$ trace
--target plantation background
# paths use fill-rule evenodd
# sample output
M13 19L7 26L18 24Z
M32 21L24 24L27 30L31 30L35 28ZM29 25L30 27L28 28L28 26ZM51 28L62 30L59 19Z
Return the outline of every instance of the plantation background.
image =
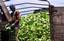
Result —
M31 13L26 16L21 16L20 19L20 25L19 23L20 27L18 34L19 38L18 36L19 40L20 41L51 41L50 36L50 26L49 17L48 13L49 15L48 11L43 12L42 11L35 13Z

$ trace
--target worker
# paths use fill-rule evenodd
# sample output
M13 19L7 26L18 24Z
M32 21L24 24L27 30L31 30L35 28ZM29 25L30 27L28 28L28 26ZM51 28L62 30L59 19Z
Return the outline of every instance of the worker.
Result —
M16 32L15 33L17 36L16 38L17 40L18 41L18 36L19 25L19 13L20 15L19 11L16 11L15 14L15 20L16 18L15 23L15 30Z
M12 16L14 21L13 21L11 29L15 30L16 37L16 41L18 41L18 37L17 33L19 28L19 14L20 14L18 10L17 12L14 5L10 5L10 8L12 12L11 15Z

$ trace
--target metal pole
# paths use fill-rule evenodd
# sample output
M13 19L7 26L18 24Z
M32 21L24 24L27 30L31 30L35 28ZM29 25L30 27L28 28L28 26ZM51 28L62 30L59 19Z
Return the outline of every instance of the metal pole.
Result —
M53 34L53 27L52 20L53 22L52 15L52 11L53 13L52 9L53 5L51 5L49 1L45 1L48 2L49 6L49 11L50 21L49 19L50 23L50 29L51 39L50 37L51 41L53 41L53 37L54 39Z

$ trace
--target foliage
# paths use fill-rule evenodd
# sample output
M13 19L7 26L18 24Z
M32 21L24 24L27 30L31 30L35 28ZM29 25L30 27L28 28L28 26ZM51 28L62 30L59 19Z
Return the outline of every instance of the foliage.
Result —
M20 22L19 26L20 25L19 33L18 31L19 40L22 41L51 41L50 36L50 26L49 19L48 12L38 12L40 13L35 13L29 14L26 16L21 16L20 20L21 18Z

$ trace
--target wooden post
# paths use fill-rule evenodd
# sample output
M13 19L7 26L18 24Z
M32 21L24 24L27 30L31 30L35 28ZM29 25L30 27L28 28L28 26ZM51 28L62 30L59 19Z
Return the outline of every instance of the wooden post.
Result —
M52 24L51 22L53 30L53 41L64 41L64 7L56 7L52 9L53 11L53 9L58 11L56 12L52 12L51 16L52 15L51 17L52 19Z
M9 21L8 22L14 21L12 20L12 17L10 16L9 12L6 6L5 5L3 0L0 0L0 5L1 6L4 13L3 13L7 19L7 21L4 22L1 22L1 23L5 23L6 24L5 22ZM14 35L15 35L15 32L14 33L9 33L9 36L10 36L10 34L11 34L11 38L9 39L9 41L12 41L12 40L15 41L15 36ZM0 41L2 41L2 39L1 39L2 36L1 35L2 34L2 31L0 31ZM5 27L4 28L0 26L0 28L3 28L3 29L0 30L3 30ZM8 40L6 40L4 39L4 41L8 41ZM2 24L3 27L3 24ZM4 31L4 32L7 33ZM6 35L5 36L6 36ZM13 37L12 37L13 36ZM6 38L6 37L5 37ZM14 40L13 39L14 39Z
M6 17L7 18L8 22L12 21L12 17L10 16L6 6L5 5L3 0L0 0L0 4L3 10Z

